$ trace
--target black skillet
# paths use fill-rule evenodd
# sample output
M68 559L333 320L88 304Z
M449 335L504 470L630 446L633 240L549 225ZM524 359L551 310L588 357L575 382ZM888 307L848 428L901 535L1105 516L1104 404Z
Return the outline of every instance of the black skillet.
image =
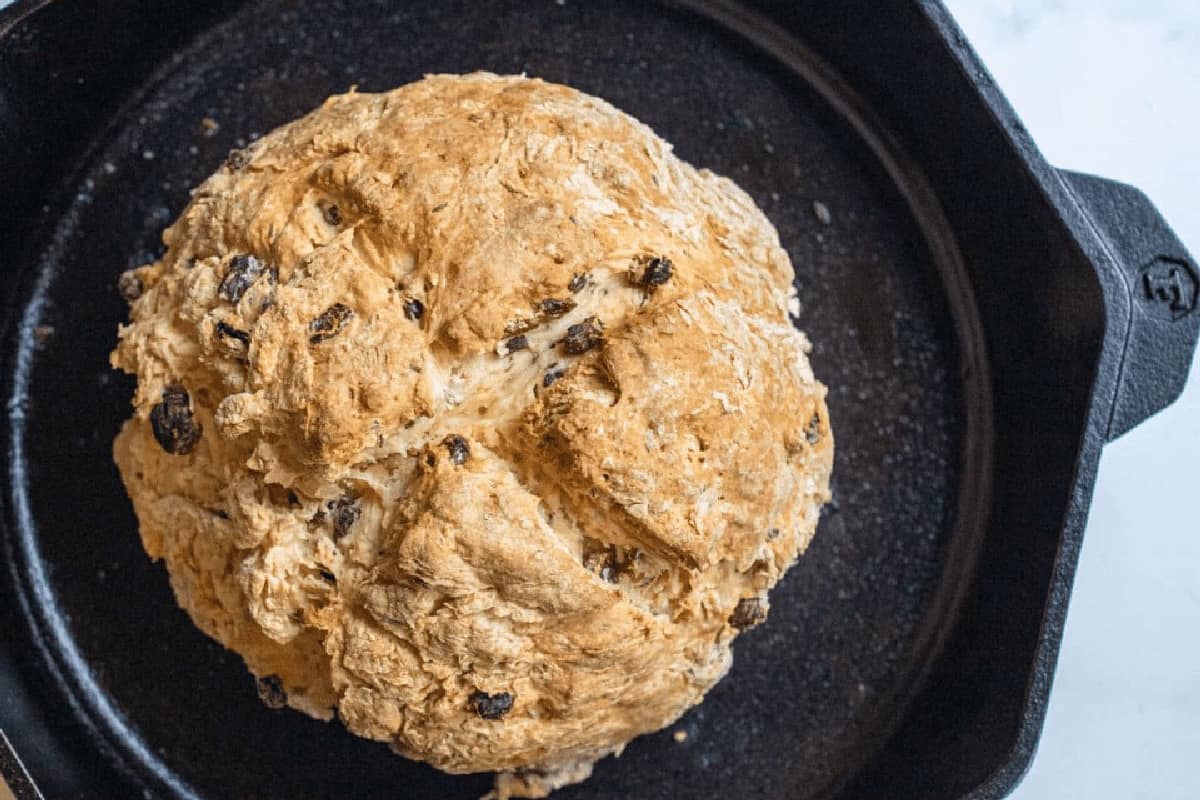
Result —
M401 2L286 0L194 3L62 0L17 3L0 14L0 257L8 317L3 348L7 485L0 543L0 725L46 797L478 798L489 776L449 777L323 723L262 707L239 659L203 637L173 602L162 567L147 562L110 455L110 440L128 411L131 383L106 365L125 306L115 290L116 275L161 253L160 232L230 149L312 108L331 91L389 89L429 72L522 71L597 94L650 124L687 160L734 177L772 217L796 266L803 327L815 341L814 366L827 385L838 444L834 497L813 547L776 591L770 623L739 639L733 673L671 730L641 738L557 798L996 798L1010 791L1030 759L1040 727L1101 445L1172 401L1184 383L1199 324L1195 265L1147 200L1132 188L1048 168L943 8L926 0L810 0L799 2ZM8 753L0 765L23 798L34 791Z

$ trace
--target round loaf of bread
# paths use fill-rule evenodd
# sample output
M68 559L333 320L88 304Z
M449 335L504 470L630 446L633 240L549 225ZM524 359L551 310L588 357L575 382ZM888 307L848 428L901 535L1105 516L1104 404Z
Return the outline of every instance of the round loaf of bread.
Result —
M350 730L450 772L501 771L500 796L535 796L589 773L593 761L678 718L727 673L734 637L767 617L767 593L808 544L828 492L833 447L822 386L810 372L807 341L788 320L794 272L770 222L734 182L681 162L650 129L599 99L536 79L476 74L430 77L385 94L344 94L232 155L166 232L163 259L124 275L119 286L132 303L112 364L138 377L133 414L113 446L150 557L165 560L176 598L202 630L244 657L266 702L345 722Z

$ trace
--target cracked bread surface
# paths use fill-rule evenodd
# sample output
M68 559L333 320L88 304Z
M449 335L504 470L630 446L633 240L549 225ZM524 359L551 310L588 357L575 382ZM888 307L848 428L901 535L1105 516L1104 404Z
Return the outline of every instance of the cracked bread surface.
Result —
M177 600L202 630L242 656L268 695L321 719L336 714L350 730L450 772L498 771L497 797L537 796L587 775L593 761L676 719L727 673L735 635L766 617L768 591L808 545L828 492L833 446L823 388L807 363L808 342L787 317L794 271L768 219L732 181L683 163L650 129L601 100L540 80L479 74L429 77L388 93L341 95L231 156L165 233L166 255L121 280L138 288L112 361L137 377L133 412L113 446L148 555L165 561Z

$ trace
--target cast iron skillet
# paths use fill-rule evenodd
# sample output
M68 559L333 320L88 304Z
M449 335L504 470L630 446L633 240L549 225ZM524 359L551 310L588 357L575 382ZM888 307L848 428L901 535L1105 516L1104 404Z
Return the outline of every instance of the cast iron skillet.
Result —
M941 6L931 2L584 2L275 0L189 4L63 1L18 3L0 17L0 155L7 177L0 189L0 248L9 314L3 348L7 406L0 662L0 724L46 797L478 798L489 776L447 776L299 714L263 708L239 659L200 635L173 602L162 567L147 563L109 449L128 407L132 383L106 366L125 307L114 287L116 275L161 253L160 231L228 152L355 83L364 91L389 89L430 72L525 72L600 95L650 124L687 160L736 178L773 219L796 266L802 309L797 323L815 340L814 369L827 384L838 445L834 497L812 548L775 592L770 622L738 640L733 673L670 730L641 738L559 798L938 798L1003 796L1019 778L1037 738L1100 445L1173 400L1184 380L1197 333L1195 266L1144 197L1127 187L1048 169ZM35 792L11 759L0 764L24 795Z

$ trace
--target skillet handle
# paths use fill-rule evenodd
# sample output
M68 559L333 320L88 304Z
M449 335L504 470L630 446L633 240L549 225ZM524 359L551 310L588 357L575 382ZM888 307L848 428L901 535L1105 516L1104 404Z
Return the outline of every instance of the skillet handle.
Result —
M1110 308L1109 325L1124 319L1128 325L1121 338L1116 387L1107 439L1114 440L1175 401L1183 390L1200 334L1200 273L1197 264L1148 198L1133 186L1089 175L1060 170L1063 181L1089 219L1116 270L1113 276L1101 275ZM1116 301L1125 314L1110 313Z

